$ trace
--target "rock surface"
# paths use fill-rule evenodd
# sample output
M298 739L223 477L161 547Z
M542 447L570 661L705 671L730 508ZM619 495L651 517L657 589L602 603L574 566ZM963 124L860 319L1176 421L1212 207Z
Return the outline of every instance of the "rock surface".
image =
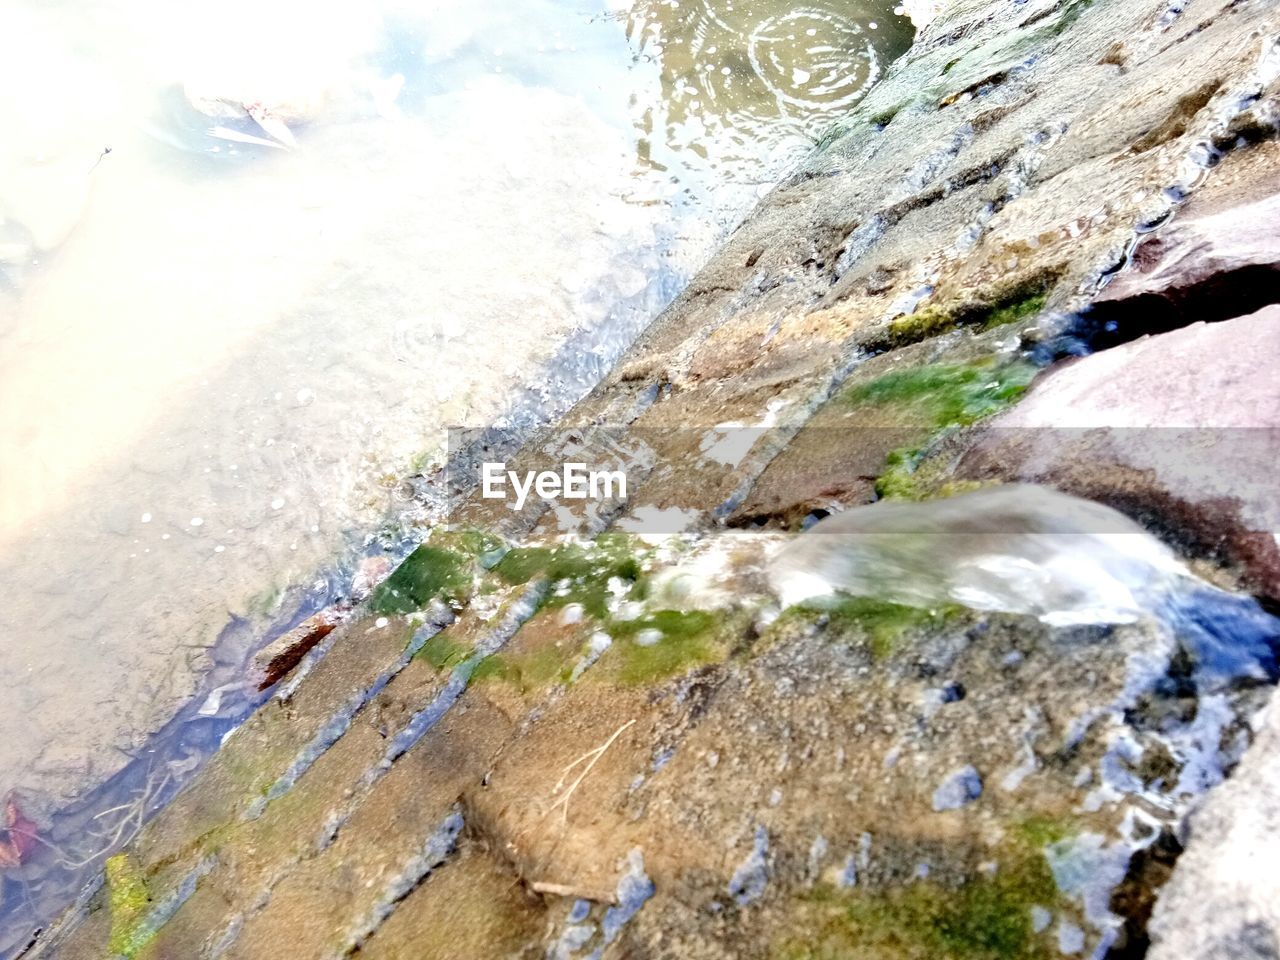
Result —
M308 652L333 631L349 614L349 608L334 606L313 615L260 650L253 657L250 671L261 691L272 686L294 669Z
M1280 600L1280 492L1273 473L1280 454L1280 381L1262 372L1280 368L1280 307L1269 306L1251 315L1213 324L1198 323L1068 362L1042 376L1016 408L989 421L959 466L959 476L1032 480L1107 502L1138 516L1152 518L1195 550L1241 568L1247 584L1260 593Z
M1270 960L1280 955L1280 873L1276 869L1280 852L1280 705L1274 701L1262 722L1254 745L1226 785L1215 791L1190 819L1188 846L1155 909L1151 924L1151 960L1205 960L1230 957L1234 960Z
M1177 213L1171 224L1144 238L1135 249L1130 268L1114 277L1092 309L1091 318L1096 326L1116 325L1120 332L1169 330L1192 322L1221 320L1250 313L1280 300L1280 151L1273 142L1236 156L1227 156L1221 171Z

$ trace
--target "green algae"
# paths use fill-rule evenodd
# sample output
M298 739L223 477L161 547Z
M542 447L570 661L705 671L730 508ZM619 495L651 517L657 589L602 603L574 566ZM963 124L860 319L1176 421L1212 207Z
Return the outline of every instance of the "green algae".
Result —
M722 621L721 616L703 611L658 610L630 621L601 620L597 626L615 641L594 675L625 686L644 685L679 673L691 666L723 659L724 649L714 640ZM585 650L581 644L566 646L546 642L537 649L518 653L504 651L485 658L478 663L472 675L472 681L502 681L510 684L523 693L557 684L567 684L573 680L573 667ZM658 630L662 638L649 645L636 644L635 637L646 630Z
M991 310L982 322L982 328L986 330L1012 323L1038 313L1043 309L1047 301L1047 294L1041 292L1010 302Z
M848 132L848 127L838 121L831 124L815 137L811 138L815 152L820 153L824 152L828 149L838 140Z
M884 469L876 482L876 494L883 499L920 499L962 492L973 487L962 484L946 489L934 489L918 472L929 445L944 431L967 426L1007 409L1021 397L1038 371L1037 367L1022 360L998 365L990 360L966 364L931 364L891 371L874 380L856 385L844 393L844 400L852 405L894 411L901 420L918 425L930 433L923 444L895 449L887 455Z
M610 662L614 679L623 686L640 686L682 673L693 666L718 660L722 653L714 640L723 620L719 615L704 611L690 611L660 610L630 621L612 623L606 628L615 641L610 650ZM635 638L644 630L659 630L663 636L652 644L643 646L635 642Z
M926 451L918 448L900 448L887 455L884 473L876 480L875 489L880 499L922 500L929 499L942 499L977 490L990 485L994 481L957 480L938 482L934 475L938 470L921 469L926 461Z
M921 882L876 902L860 902L850 908L849 920L860 927L874 929L888 941L900 936L906 957L916 955L934 958L1026 958L1049 955L1048 945L1038 939L1032 928L1031 908L1038 903L1053 901L1057 895L1047 868L1041 871L1030 868L977 877L957 890Z
M888 333L889 346L898 347L918 342L962 326L985 331L1016 322L1039 313L1046 305L1052 277L1043 277L1032 281L1024 282L984 299L954 301L944 304L930 305L914 312L896 318L890 323Z
M643 631L654 629L661 631L665 637L679 641L692 639L701 635L716 624L717 618L713 613L697 610L692 611L660 610L632 620L611 623L608 627L610 634L616 638L632 638Z
M276 585L264 590L250 598L246 605L246 612L252 616L270 616L278 611L284 599L286 591L284 587Z
M1058 955L1047 936L1034 932L1032 907L1061 910L1066 904L1045 856L1045 848L1077 833L1071 819L1039 813L1029 813L1014 819L991 859L996 867L972 872L962 884L920 880L902 886L840 890L824 884L798 899L789 934L779 939L772 954L779 960L835 960L853 956L876 960L1047 960Z
M868 118L868 122L874 126L882 130L892 122L903 108L904 104L898 104L890 108L882 110Z
M600 620L607 619L610 596L610 581L616 579L630 585L629 591L637 597L643 593L641 565L630 538L622 534L602 534L591 544L568 543L554 547L533 546L512 548L493 569L493 574L509 585L519 585L544 576L556 586L543 601L543 607L559 607L578 602L590 616Z
M463 644L452 638L446 630L434 635L426 641L415 657L428 663L437 671L450 669L465 660L471 652L471 647Z
M473 558L465 554L424 544L415 549L386 580L376 588L371 599L371 607L375 613L392 615L408 613L425 608L432 600L441 599L450 602L461 602L469 596L473 579Z
M494 573L505 582L512 585L519 585L527 583L536 577L545 574L550 567L557 552L555 548L541 547L517 547L510 550L494 568Z
M896 347L920 341L955 328L960 323L952 310L935 306L929 306L910 314L895 318L889 325L889 337Z
M1040 850L1076 836L1079 830L1076 824L1068 818L1051 816L1044 814L1030 814L1014 822L1010 831L1015 841L1028 850Z
M1057 37L1066 33L1080 19L1082 15L1094 5L1094 0L1068 0L1059 7L1060 15L1056 21L1050 25L1047 31L1051 36Z
M109 949L113 956L134 957L154 934L142 924L151 902L151 897L141 871L127 854L119 854L108 859L105 864L105 878L111 922Z
M429 542L432 547L451 551L479 559L484 566L491 557L495 563L506 550L506 544L500 537L482 530L474 529L450 530L438 526L432 531Z
M881 499L898 499L915 500L926 499L926 486L917 475L917 470L924 454L922 450L915 448L900 448L890 452L886 459L884 471L876 480L875 489L877 496Z
M524 654L497 653L484 658L477 665L471 676L471 682L502 681L510 684L522 693L545 688L555 683L568 682L571 671L567 664L569 656L565 651L551 644L542 649Z
M912 420L921 421L935 429L956 425L967 425L1003 410L1017 400L1026 389L1038 370L1033 364L1019 361L998 366L991 362L964 364L931 364L891 371L874 380L856 386L845 392L845 400L851 404L884 407L909 408Z
M838 633L859 632L866 636L870 651L878 659L885 659L901 646L901 642L908 633L944 622L958 611L959 607L947 607L937 610L908 606L867 597L846 597L823 609L828 617L828 630Z
M1059 894L1043 856L1021 855L1002 862L994 874L980 873L958 887L922 880L900 888L864 893L843 893L824 888L816 892L799 913L814 924L803 936L784 941L775 955L786 960L831 960L853 956L902 960L1039 960L1053 956L1049 943L1033 929L1031 907L1057 903Z

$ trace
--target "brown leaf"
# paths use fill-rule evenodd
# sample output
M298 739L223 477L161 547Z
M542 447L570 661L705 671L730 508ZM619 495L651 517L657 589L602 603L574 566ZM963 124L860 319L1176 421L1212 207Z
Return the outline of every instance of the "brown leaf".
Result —
M10 796L5 805L5 822L4 829L0 831L0 868L11 868L19 865L28 858L38 844L38 825L22 813L14 797Z

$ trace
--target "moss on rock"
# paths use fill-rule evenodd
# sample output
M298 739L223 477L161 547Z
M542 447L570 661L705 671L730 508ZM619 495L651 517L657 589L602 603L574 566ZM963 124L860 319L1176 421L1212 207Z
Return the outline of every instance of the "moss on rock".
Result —
M876 480L876 493L880 498L921 499L929 496L950 495L971 489L974 485L959 485L950 490L930 489L916 473L930 443L942 432L971 424L1000 412L1015 403L1027 389L1039 368L1022 360L1001 364L991 360L965 364L932 364L895 370L868 382L856 385L844 394L844 401L857 406L892 410L903 420L919 424L929 432L927 440L916 446L899 448L888 454L884 471Z
M602 674L625 686L636 686L654 682L683 672L695 665L721 660L726 652L716 641L716 635L724 622L719 614L703 611L660 610L630 621L612 623L606 628L615 641ZM644 645L635 641L644 631L660 631L661 638Z
M465 554L424 544L415 549L386 580L376 588L371 599L371 607L377 614L403 614L422 609L437 598L450 602L462 602L470 596L473 580L473 558Z
M808 928L803 935L784 939L775 955L786 960L832 960L851 956L905 960L1032 960L1054 956L1047 939L1033 928L1032 907L1057 903L1058 892L1043 856L1026 854L999 863L994 873L979 873L957 887L924 880L893 889L861 893L838 893L827 887L815 893L798 912Z
M536 546L515 548L509 551L494 568L493 573L508 585L524 584L537 577L547 577L555 587L544 600L544 606L557 607L579 602L590 616L603 621L608 615L608 603L611 595L610 581L615 579L631 585L630 590L643 589L641 564L630 537L620 534L602 534L591 544L568 543L554 547Z
M151 936L142 923L151 902L150 894L140 869L127 854L119 854L107 860L105 866L105 878L111 922L109 949L112 955L133 958Z
M872 654L879 659L887 657L900 647L902 639L910 632L941 623L954 614L959 608L945 608L936 610L907 606L877 599L861 597L845 597L826 610L829 620L828 630L838 634L857 632L865 636Z

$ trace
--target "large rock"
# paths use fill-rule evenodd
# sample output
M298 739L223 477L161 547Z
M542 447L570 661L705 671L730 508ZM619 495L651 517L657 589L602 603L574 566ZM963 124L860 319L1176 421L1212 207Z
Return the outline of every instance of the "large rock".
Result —
M1272 306L1247 316L1214 324L1199 323L1173 332L1145 338L1062 365L1041 378L1016 408L992 420L957 468L962 477L1039 481L1116 506L1168 534L1190 553L1209 556L1237 568L1250 588L1271 598L1280 598L1280 493L1274 481L1274 467L1280 447L1280 380L1266 374L1280 363L1280 307Z
M1280 704L1273 701L1257 739L1227 784L1217 789L1190 821L1190 838L1171 880L1159 898L1149 929L1153 940L1149 960L1272 960L1280 956L1280 873L1275 868L1280 859Z
M1090 315L1103 338L1113 331L1121 337L1131 337L1135 331L1162 332L1196 321L1213 321L1243 315L1280 300L1280 167L1275 166L1279 150L1271 143L1240 155L1249 159L1230 162L1225 181L1215 182L1204 197L1196 197L1170 225L1149 236L1135 248L1130 267L1108 285ZM1269 165L1261 171L1250 169L1261 163Z

